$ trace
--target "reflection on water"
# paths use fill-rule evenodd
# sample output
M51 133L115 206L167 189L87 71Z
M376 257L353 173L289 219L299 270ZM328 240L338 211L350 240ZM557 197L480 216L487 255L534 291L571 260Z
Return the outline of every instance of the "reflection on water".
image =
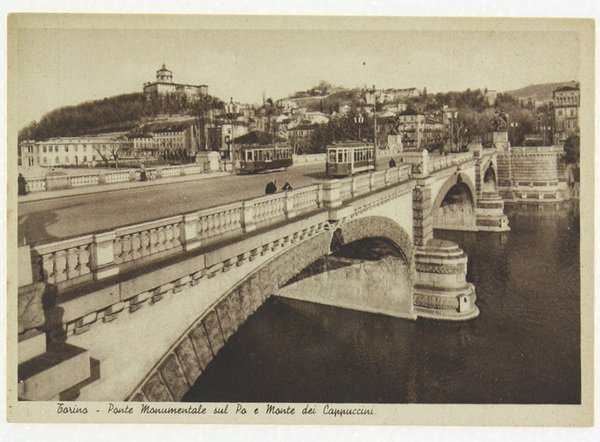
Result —
M468 279L475 284L481 316L464 324L422 320L415 322L272 297L231 339L183 399L189 401L241 401L406 403L580 403L579 242L579 218L577 206L558 205L506 207L512 231L504 234L452 232L440 232L438 237L456 241L469 254Z

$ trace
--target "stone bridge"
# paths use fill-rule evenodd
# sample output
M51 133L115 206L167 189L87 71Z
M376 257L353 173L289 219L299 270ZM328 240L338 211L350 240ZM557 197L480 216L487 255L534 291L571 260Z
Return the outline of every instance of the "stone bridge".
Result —
M363 239L379 238L391 243L398 253L397 264L405 268L406 288L401 303L395 301L393 289L388 295L346 300L342 289L323 303L412 319L420 317L449 320L465 320L478 316L474 287L466 281L467 255L454 243L433 239L433 229L504 231L509 228L497 189L497 150L475 146L468 152L431 158L426 152L405 153L400 166L196 212L51 243L26 246L19 249L19 377L18 381L20 400L72 399L93 400L179 401L232 334L272 295L289 290L285 285L311 264L335 250Z

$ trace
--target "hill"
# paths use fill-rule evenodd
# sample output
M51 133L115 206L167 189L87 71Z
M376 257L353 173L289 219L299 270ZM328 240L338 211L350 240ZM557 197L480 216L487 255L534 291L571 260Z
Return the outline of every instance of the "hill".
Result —
M534 84L517 89L504 92L518 98L525 98L530 97L540 101L549 102L552 98L552 91L563 86L574 86L579 83L575 81L571 81L567 82L549 83L538 84Z
M127 131L162 114L172 115L179 114L194 116L199 114L201 105L204 109L223 107L223 102L215 97L207 96L201 104L197 102L188 102L184 99L173 97L149 100L141 93L130 93L82 103L77 105L63 107L52 111L43 116L39 122L33 122L19 131L19 140L42 140L52 137L89 135L99 133L122 131Z

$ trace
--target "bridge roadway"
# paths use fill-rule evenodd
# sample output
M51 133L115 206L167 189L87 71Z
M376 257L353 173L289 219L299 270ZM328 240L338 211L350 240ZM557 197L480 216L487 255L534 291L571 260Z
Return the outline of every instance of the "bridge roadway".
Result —
M85 195L70 196L40 201L20 203L18 209L18 244L32 244L59 240L126 225L134 224L222 205L263 195L265 186L270 179L275 179L280 188L288 181L295 189L326 180L323 163L293 166L286 171L277 171L252 175L219 177L206 180L195 180L130 189L110 191ZM386 168L389 158L382 158L379 162L379 168Z

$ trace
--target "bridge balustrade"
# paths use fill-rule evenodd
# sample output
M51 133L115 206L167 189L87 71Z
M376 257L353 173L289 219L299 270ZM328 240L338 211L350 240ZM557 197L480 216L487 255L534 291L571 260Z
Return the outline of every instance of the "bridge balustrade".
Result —
M130 181L130 176L133 171L127 170L122 170L118 171L105 173L104 177L106 183L113 183L126 182Z
M31 179L31 178L27 180L27 182L28 191L31 192L45 191L46 189L46 183L45 179L41 178L37 178Z
M99 175L75 175L73 176L69 176L68 180L69 180L70 187L79 187L84 186L95 185L99 184Z
M129 226L119 227L107 232L101 232L47 244L31 245L31 256L35 282L64 285L70 285L93 279L101 279L156 259L186 250L190 250L282 222L300 215L322 209L326 205L331 208L331 201L324 201L324 188L339 186L339 193L333 197L337 204L396 183L408 181L411 176L411 165L405 164L395 168L358 175L340 180L332 180L328 183L309 186L286 192L263 196L249 200Z

